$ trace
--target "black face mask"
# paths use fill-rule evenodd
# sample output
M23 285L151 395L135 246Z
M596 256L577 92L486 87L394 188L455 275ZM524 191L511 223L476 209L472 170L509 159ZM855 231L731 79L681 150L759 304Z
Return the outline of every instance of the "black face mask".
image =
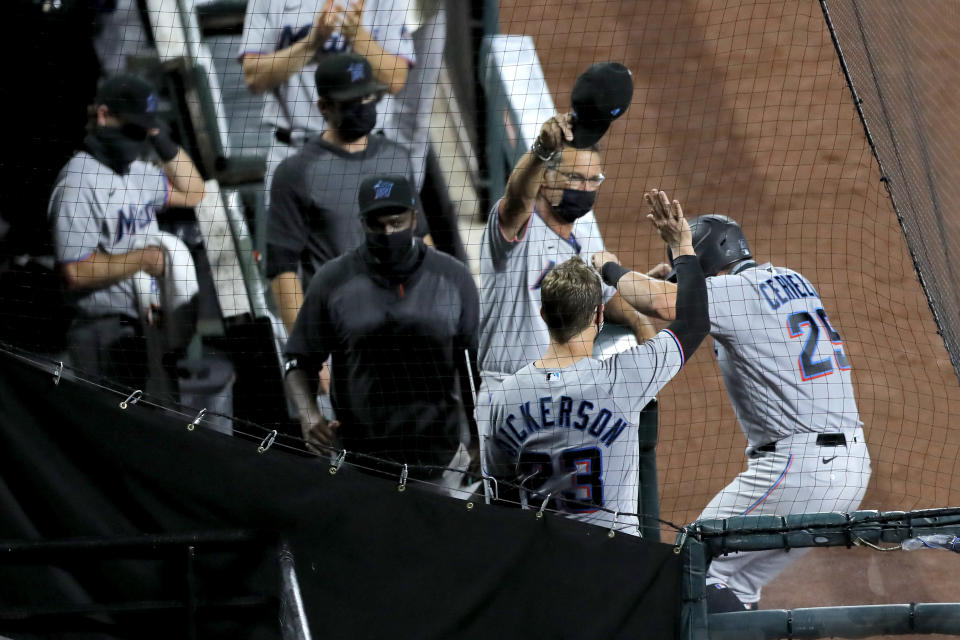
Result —
M383 267L390 269L398 267L410 256L414 249L413 236L413 228L403 230L388 234L366 231L366 245L370 253Z
M377 117L376 102L365 103L358 101L346 103L340 103L339 107L340 117L340 123L337 129L340 138L346 142L353 142L370 133L375 126Z
M561 200L557 205L551 205L552 212L559 219L567 223L572 223L587 213L593 208L597 195L597 191L587 191L570 189L564 188Z
M95 157L118 173L125 174L129 171L130 164L139 158L145 150L144 138L128 136L124 129L114 127L98 126L87 140L87 145Z

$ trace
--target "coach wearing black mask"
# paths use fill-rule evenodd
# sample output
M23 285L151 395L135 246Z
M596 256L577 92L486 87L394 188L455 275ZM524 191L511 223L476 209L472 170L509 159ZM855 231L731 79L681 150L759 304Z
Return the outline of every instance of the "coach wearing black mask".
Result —
M375 79L370 63L360 55L346 53L324 56L319 62L315 75L319 97L318 106L329 128L320 136L310 138L300 150L279 165L272 182L267 234L266 269L281 316L288 331L292 329L306 288L312 276L328 261L362 244L365 238L359 217L356 196L361 181L365 176L381 174L412 176L413 168L408 149L372 131L377 118L377 105L387 88ZM430 244L427 226L417 206L421 219L416 232Z
M298 409L303 435L310 448L317 451L339 449L375 456L384 462L357 456L347 461L399 477L403 464L407 464L410 477L439 481L444 467L466 465L464 452L456 456L462 440L467 450L475 451L477 437L460 433L461 415L473 416L472 388L476 386L476 359L479 298L470 271L456 259L426 246L415 234L418 218L412 183L403 175L375 175L362 181L357 199L365 235L363 245L324 265L312 281L285 350L287 390ZM320 412L314 400L319 368L330 356L332 371L331 401L338 420L329 422Z
M550 343L550 335L540 315L540 283L552 267L576 256L588 263L592 254L606 250L593 211L604 180L598 144L612 122L627 110L633 95L631 74L625 66L613 62L593 65L577 79L572 95L572 111L546 120L530 150L519 159L508 180L504 196L493 207L483 234L480 264L482 308L480 354L485 386L501 380L542 356ZM604 318L631 328L639 343L654 336L656 330L648 319L635 311L613 288L604 287Z
M121 74L104 80L93 106L91 125L82 150L78 151L62 169L50 197L48 209L58 264L75 315L66 337L71 365L83 374L103 377L133 388L143 389L148 376L147 350L133 276L142 271L161 279L166 273L164 252L157 244L157 212L169 207L194 207L202 201L205 192L203 180L187 154L170 137L157 114L158 99L153 86L136 76ZM151 146L157 155L161 166L139 159Z

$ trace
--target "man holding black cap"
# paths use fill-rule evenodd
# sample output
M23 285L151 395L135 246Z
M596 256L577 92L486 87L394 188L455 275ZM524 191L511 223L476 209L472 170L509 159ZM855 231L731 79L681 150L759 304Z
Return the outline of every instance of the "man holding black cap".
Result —
M363 177L376 174L397 174L412 178L413 170L409 150L382 136L369 136L377 117L377 103L386 88L375 77L369 61L355 53L325 56L317 66L316 83L320 97L318 106L329 126L322 136L311 138L302 150L280 164L273 182L267 237L267 271L281 316L288 331L292 329L302 302L304 287L324 263L363 243L364 236L355 195ZM413 206L421 218L416 234L424 237L428 232L418 204Z
M605 250L593 212L596 197L604 178L596 145L614 119L625 113L633 94L630 70L617 63L594 64L577 81L573 93L574 112L549 118L531 149L521 158L508 179L505 196L495 204L486 225L481 251L482 310L480 355L485 385L500 381L541 356L550 343L550 333L540 315L540 284L554 266L578 255L587 260L591 254ZM603 299L606 319L631 327L640 343L656 334L651 323L626 303L612 287L604 287Z
M133 277L139 270L161 278L165 267L163 249L146 244L159 232L155 212L166 207L192 207L200 203L204 194L203 180L185 152L170 137L156 117L157 97L151 85L132 75L116 75L105 81L97 97L91 133L84 140L85 149L76 154L60 172L48 206L53 230L57 258L78 315L69 329L67 341L73 365L89 373L111 378L141 389L146 377L146 356ZM160 157L162 169L139 159L150 145Z
M361 181L358 198L364 240L360 246L325 264L313 279L285 350L287 388L298 409L304 438L313 450L337 448L370 455L393 462L385 464L361 457L352 461L361 466L399 476L401 464L408 464L411 477L436 480L452 462L460 443L461 400L468 415L472 415L471 372L475 373L479 298L470 271L455 259L426 246L415 234L418 217L412 183L406 175L375 175ZM315 392L318 372L329 355L332 363L332 403L339 421L329 421L316 409ZM454 393L459 379L462 400Z

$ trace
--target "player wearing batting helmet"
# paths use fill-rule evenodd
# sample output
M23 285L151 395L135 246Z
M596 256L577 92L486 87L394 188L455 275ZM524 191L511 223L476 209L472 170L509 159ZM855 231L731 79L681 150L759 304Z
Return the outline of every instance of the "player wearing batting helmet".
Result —
M819 294L810 280L794 270L755 262L741 228L733 219L719 215L705 215L691 221L695 250L707 279L711 327L718 363L735 413L747 440L747 468L709 502L699 518L710 519L747 515L788 514L854 510L860 505L872 471L851 380L851 365L841 336L832 325ZM708 601L714 611L756 608L763 587L806 549L758 551L733 554L714 559L708 571ZM594 255L593 265L636 308L666 320L673 319L677 285L624 269L612 253ZM666 209L671 203L661 192L647 196L655 208Z

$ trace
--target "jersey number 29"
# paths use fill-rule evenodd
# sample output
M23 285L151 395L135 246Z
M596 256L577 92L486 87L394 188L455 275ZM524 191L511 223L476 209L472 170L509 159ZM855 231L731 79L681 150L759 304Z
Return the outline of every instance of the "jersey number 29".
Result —
M802 380L806 381L829 375L834 372L834 360L839 370L850 370L850 365L848 359L843 351L843 343L841 337L831 325L824 309L816 308L815 313L819 320L819 324L809 312L803 311L792 313L787 319L787 328L791 338L799 338L805 335L802 350L798 361ZM820 360L815 360L815 353L820 334L820 324L824 328L833 346L833 356Z

